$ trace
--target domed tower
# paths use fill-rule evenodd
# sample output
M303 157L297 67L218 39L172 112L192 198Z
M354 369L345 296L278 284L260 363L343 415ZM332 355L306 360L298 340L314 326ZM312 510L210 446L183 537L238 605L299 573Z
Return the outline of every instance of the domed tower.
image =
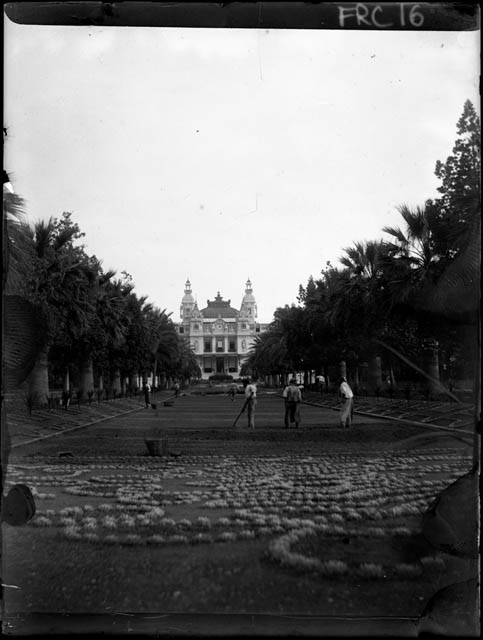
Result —
M194 298L192 294L191 284L188 278L185 285L184 295L181 302L180 311L180 316L182 321L189 319L194 308L196 303Z
M240 310L240 316L247 317L254 320L257 318L257 307L254 295L253 296L252 284L249 278L246 283L245 295L243 297Z

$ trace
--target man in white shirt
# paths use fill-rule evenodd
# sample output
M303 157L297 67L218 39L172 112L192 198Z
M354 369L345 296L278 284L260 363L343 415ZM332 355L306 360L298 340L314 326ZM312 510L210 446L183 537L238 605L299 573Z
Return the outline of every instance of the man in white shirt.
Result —
M351 426L353 405L353 393L351 388L347 382L346 378L342 376L340 383L339 390L339 394L341 397L341 401L340 424L341 428L348 428Z
M247 383L245 389L246 405L247 409L248 421L248 427L254 430L255 426L254 420L255 414L256 401L257 389L255 385L248 378Z

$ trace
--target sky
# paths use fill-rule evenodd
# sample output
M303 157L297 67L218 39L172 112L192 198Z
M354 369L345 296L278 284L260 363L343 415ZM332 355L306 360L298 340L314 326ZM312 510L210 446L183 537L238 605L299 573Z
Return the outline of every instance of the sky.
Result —
M258 304L259 322L271 322L275 308L297 302L299 285L319 276L328 260L336 267L344 249L357 241L382 239L382 227L400 225L399 204L416 206L437 195L436 161L448 158L456 137L456 124L467 98L479 109L479 32L214 29L18 25L5 18L4 124L7 128L3 162L15 191L26 199L29 222L56 217L69 210L85 235L86 252L101 259L104 268L132 274L136 292L177 319L187 277L201 309L219 293L239 309L248 277Z

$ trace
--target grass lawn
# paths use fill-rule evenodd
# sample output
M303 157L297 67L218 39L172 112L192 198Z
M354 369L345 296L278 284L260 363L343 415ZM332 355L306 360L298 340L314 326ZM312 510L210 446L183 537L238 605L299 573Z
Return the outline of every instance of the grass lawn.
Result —
M432 594L461 576L461 563L456 568L451 557L434 551L421 536L421 516L439 492L471 468L471 452L457 440L431 438L417 449L400 447L421 430L358 416L352 429L337 429L337 412L304 406L302 428L284 430L282 401L273 395L259 396L255 433L247 429L243 415L235 430L229 428L241 407L242 397L233 403L225 396L183 396L172 406L137 412L11 451L6 485L22 481L34 490L38 512L26 527L3 526L3 577L6 620L18 614L196 613L242 613L311 616L386 616L419 617ZM179 457L147 457L143 438L159 427ZM69 452L69 457L59 458L59 452Z

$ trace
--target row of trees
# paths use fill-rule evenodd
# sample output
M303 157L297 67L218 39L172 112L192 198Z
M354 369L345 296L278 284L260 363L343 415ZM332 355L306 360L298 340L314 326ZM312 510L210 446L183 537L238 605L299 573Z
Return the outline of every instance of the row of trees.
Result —
M361 375L367 376L366 383L374 388L381 385L381 366L394 380L397 375L414 380L422 369L429 375L432 389L437 390L441 370L448 379L474 379L478 345L480 244L480 122L473 105L467 101L457 127L457 139L452 153L444 163L437 161L435 173L440 181L439 197L413 209L404 203L398 209L403 221L403 227L384 227L386 239L358 242L345 249L338 268L328 263L318 279L310 277L306 286L299 289L298 304L277 309L274 320L268 331L257 338L245 370L261 376L285 376L294 371L314 370L337 375L343 360L350 376L356 384Z
M27 377L29 394L42 403L47 402L50 387L62 385L64 392L69 391L72 383L86 394L104 389L123 395L128 384L133 389L151 373L155 382L177 378L186 379L200 374L194 353L178 334L168 314L136 294L131 276L124 271L119 279L113 271L105 271L98 257L88 255L82 241L84 235L68 212L59 219L54 218L31 225L25 222L22 198L8 191L4 195L4 289L6 348L4 355L4 378L8 389L17 386Z

